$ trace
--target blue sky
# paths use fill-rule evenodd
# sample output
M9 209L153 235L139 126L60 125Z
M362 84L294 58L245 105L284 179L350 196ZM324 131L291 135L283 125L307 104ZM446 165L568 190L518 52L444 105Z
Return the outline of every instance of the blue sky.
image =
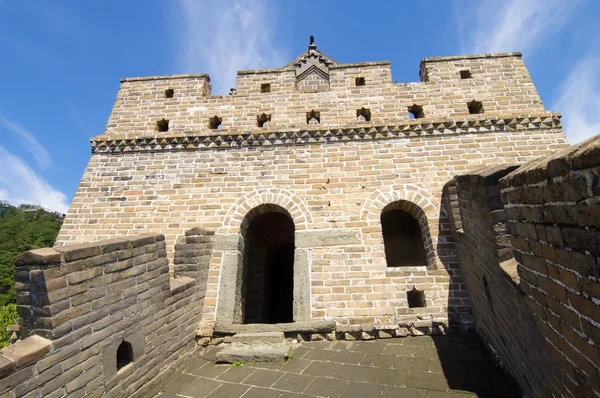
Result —
M214 94L225 94L234 86L236 70L283 66L307 48L309 34L315 35L318 48L339 62L391 60L394 81L418 81L419 62L423 57L477 53L521 51L546 108L561 113L569 141L575 143L600 132L600 2L593 0L511 0L351 1L197 0L64 1L0 0L0 76L3 92L0 96L0 199L15 203L33 203L66 213L90 156L89 138L102 133L113 104L121 77L201 72L210 73Z

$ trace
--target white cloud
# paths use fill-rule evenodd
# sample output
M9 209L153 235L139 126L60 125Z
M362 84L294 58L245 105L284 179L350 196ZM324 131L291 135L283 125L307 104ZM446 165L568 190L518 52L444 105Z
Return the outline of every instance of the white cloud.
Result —
M563 113L563 124L565 132L570 143L573 144L584 140L592 136L600 133L600 76L598 72L600 69L600 55L588 57L577 63L568 76L557 91L558 97L551 108Z
M225 0L219 1L201 0L179 0L183 15L183 37L179 38L182 42L181 67L186 73L205 72L211 76L212 94L227 94L230 88L235 88L236 71L245 69L268 68L283 66L285 59L281 52L275 49L272 44L277 23L276 4L269 3L269 0Z
M16 205L21 204L30 204L39 205L57 212L66 213L69 207L66 196L52 187L32 170L22 159L10 152L2 146L0 146L0 175L0 200L4 200Z
M41 168L46 169L52 165L52 159L50 155L42 145L38 142L33 134L26 128L13 121L9 120L0 113L0 123L2 124L11 131L19 136L24 141L23 146L34 158Z
M473 0L468 3L460 2L454 7L460 35L463 42L463 51L470 53L487 53L520 51L527 55L533 53L540 41L552 33L558 31L572 16L575 9L586 0L497 0L489 1Z

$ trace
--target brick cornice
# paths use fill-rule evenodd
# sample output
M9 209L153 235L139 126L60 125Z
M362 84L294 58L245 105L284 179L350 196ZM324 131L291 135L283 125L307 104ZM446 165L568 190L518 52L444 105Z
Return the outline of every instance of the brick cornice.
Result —
M450 119L442 121L422 120L413 120L393 125L301 130L297 131L278 131L227 133L210 135L199 133L173 134L158 134L150 137L130 138L114 136L99 136L91 140L92 153L112 153L181 150L198 150L225 149L245 147L290 145L303 145L340 142L385 140L423 136L522 131L545 129L562 128L559 113L546 113L538 115L521 115L504 117L492 116L481 118Z

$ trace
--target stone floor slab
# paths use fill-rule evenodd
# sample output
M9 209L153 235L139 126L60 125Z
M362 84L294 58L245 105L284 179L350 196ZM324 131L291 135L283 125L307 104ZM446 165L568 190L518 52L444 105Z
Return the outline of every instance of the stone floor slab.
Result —
M303 359L312 360L328 361L332 359L336 353L335 351L325 350L320 350L312 349L303 356Z
M437 336L433 338L426 337L378 340L374 341L306 342L297 348L292 359L286 363L260 364L250 364L240 367L217 365L207 361L214 353L215 349L210 349L181 372L168 377L161 391L156 397L166 398L183 397L199 398L214 397L272 398L331 397L427 398L432 397L518 397L514 384L492 362L490 356L476 339L463 336L455 337Z
M439 390L446 391L448 388L448 383L444 375L434 373L420 372L409 372L407 382L407 387L420 388L430 390Z
M342 364L334 376L337 378L356 381L365 381L368 379L371 369L370 367L355 365L346 364Z
M302 359L294 359L282 365L280 369L281 371L295 373L300 373L313 361Z
M340 396L342 398L358 398L375 397L379 397L383 390L384 386L372 383L356 382L350 381Z
M199 378L190 384L179 393L187 397L200 398L205 398L213 391L219 387L224 383L213 380L203 378Z
M397 357L394 355L380 354L366 353L363 358L358 362L354 362L361 365L388 368L393 368Z
M314 380L314 377L312 376L303 375L291 373L286 373L283 377L278 380L273 386L273 388L289 391L293 392L302 393L307 386Z
M423 398L425 393L424 390L405 387L389 386L385 386L385 387L382 393L381 398Z
M367 380L372 383L387 385L392 385L401 386L406 385L408 371L404 370L389 369L373 368L370 373Z
M282 391L267 388L255 387L251 387L243 396L243 398L275 398L280 397Z
M263 387L271 387L275 382L281 378L284 374L283 372L264 369L256 369L256 371L247 378L244 382L245 384Z
M330 360L333 362L345 363L350 364L358 364L366 355L370 355L362 352L344 351L337 351Z
M319 377L314 380L306 389L304 392L307 394L330 397L337 397L343 392L347 385L349 381L329 378L323 378Z
M182 373L174 378L162 391L169 393L174 393L174 394L178 393L198 378L196 376L184 373Z
M309 375L326 377L329 376L333 376L337 371L340 368L341 364L332 362L313 361L311 364L302 371L302 374Z
M215 378L219 380L236 383L240 383L244 381L248 377L256 371L256 369L244 366L232 366L226 371L220 375Z
M246 393L250 388L249 386L238 384L229 383L225 383L219 387L210 394L209 393L208 398L223 398L240 397Z

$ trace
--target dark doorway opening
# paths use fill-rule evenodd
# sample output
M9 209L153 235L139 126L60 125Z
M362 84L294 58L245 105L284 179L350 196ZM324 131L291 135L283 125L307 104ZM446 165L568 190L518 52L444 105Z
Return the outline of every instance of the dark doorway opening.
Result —
M244 261L242 293L242 310L244 323L282 323L293 322L293 287L294 235L295 229L294 224L290 216L281 212L269 211L258 215L250 223L246 231L244 248Z
M404 266L423 266L427 265L426 254L420 226L417 220L409 213L405 211L397 209L388 210L384 210L381 216L381 220L387 267Z

